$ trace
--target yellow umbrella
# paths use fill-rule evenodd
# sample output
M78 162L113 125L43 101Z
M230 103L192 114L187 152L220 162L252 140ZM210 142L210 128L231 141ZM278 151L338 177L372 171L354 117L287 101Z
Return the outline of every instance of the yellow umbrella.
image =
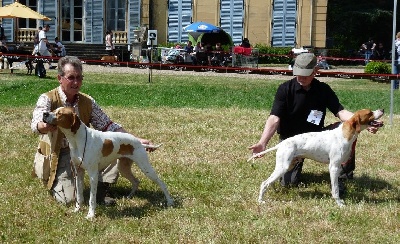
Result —
M34 19L47 20L51 20L51 19L41 14L18 2L14 2L14 3L7 5L3 7L0 7L0 18L25 18Z

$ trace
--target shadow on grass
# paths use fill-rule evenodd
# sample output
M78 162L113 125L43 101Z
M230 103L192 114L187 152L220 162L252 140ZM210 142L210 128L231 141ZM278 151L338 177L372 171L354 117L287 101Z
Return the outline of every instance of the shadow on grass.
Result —
M360 201L364 201L368 203L379 203L391 201L400 201L397 191L393 186L383 179L373 178L365 174L359 176L356 175L353 179L345 181L346 191L345 196L344 194L343 199L353 199L358 202ZM329 184L329 195L330 193L330 179L329 172L325 172L321 174L318 174L306 172L301 175L301 181L304 185L302 186L309 189L314 187L314 190L301 192L298 194L302 197L309 198L321 198L326 196L327 192L322 190L315 185Z
M117 206L106 206L98 205L96 210L102 213L113 219L124 218L129 217L138 219L149 216L156 212L161 211L167 208L165 196L162 191L138 190L131 199L126 198L130 191L127 187L116 186L111 188L112 193L117 202ZM182 205L182 199L173 195L174 204L171 208L180 208ZM85 188L84 192L85 204L89 205L88 203L90 192L90 188ZM136 201L143 202L143 204L138 204L135 206L130 206L133 204L119 204L119 201L123 201L134 202Z

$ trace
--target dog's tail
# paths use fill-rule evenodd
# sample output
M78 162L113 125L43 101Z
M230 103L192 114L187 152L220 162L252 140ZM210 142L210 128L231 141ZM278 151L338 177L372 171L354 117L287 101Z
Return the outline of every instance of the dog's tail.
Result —
M162 144L155 145L143 144L142 144L144 148L149 149L155 149L159 148Z
M260 156L261 156L271 151L277 150L278 149L280 144L278 144L273 147L265 150L259 153L253 155L246 161L248 162L257 158Z

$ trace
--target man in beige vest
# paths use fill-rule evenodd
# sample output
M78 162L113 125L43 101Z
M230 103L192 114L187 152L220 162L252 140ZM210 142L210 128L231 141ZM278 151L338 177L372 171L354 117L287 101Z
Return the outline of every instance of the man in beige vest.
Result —
M57 78L60 86L40 96L35 107L31 124L31 128L33 132L39 134L39 145L35 156L34 165L34 174L41 179L50 191L53 197L59 202L67 204L75 202L74 183L74 178L70 163L70 154L68 142L65 137L56 126L43 122L43 113L52 111L59 107L73 107L80 118L86 125L90 125L95 129L103 131L107 131L126 132L124 128L110 119L90 96L80 92L83 78L83 69L81 61L76 57L66 56L58 60L58 73ZM115 183L119 174L117 169L116 162L103 170L99 176L99 183L97 197L97 202L101 204L111 205L115 203L115 200L109 196L109 192L110 184ZM138 138L144 144L152 144L149 140ZM78 174L84 174L83 169L78 169Z

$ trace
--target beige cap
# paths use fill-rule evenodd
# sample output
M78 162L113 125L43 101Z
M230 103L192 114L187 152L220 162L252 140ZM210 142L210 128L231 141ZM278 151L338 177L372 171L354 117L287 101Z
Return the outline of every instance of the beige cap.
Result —
M298 76L310 76L313 72L317 64L317 60L316 56L312 53L302 53L296 57L295 62L293 68L293 75Z

